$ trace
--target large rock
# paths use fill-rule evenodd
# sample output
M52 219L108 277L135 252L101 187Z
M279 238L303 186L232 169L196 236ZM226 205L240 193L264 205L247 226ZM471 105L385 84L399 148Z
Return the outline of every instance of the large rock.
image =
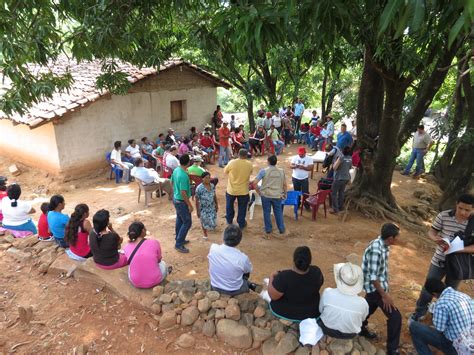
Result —
M164 292L164 287L160 285L154 287L152 293L153 297L159 298Z
M261 306L257 306L254 311L253 314L255 318L260 318L265 316L266 312L265 308L264 308Z
M8 249L7 248L6 253L9 255L13 257L17 260L23 263L25 263L31 260L32 256L31 253L25 252L21 250L14 247L12 247Z
M358 340L360 345L361 345L365 352L366 352L370 355L374 355L376 354L376 350L375 346L368 341L365 337L359 337Z
M211 300L210 302L209 298L206 297L204 298L199 300L198 303L198 310L202 313L204 313L208 311L211 307Z
M31 236L21 239L16 239L13 243L13 245L19 249L24 249L28 247L32 247L38 243L39 241L37 237L35 236Z
M241 314L239 306L236 304L229 304L225 309L225 317L228 319L236 320L236 321L240 320Z
M253 313L257 305L257 303L259 299L259 295L255 293L245 293L234 297L239 301L239 305L242 312Z
M262 329L255 326L253 326L251 327L253 339L254 341L263 342L270 338L272 335L271 331L267 329Z
M269 339L263 343L262 350L263 355L275 355L276 353L276 349L278 344L276 340L273 338L271 338Z
M286 333L283 337L278 343L278 344L276 348L276 353L279 354L287 354L291 353L297 349L299 345L299 342L295 335L294 335L290 333Z
M353 346L353 342L352 339L346 339L348 340L342 339L334 339L329 345L329 349L334 353L344 353L342 354L348 353L352 350Z
M179 291L178 296L182 303L190 303L193 298L195 293L195 289L193 288L184 288Z
M307 346L301 346L296 350L295 355L310 355L312 352L311 348Z
M248 327L252 326L254 321L254 317L252 313L243 313L242 315L241 313L241 318L240 323Z
M12 244L14 243L15 239L13 236L9 234L9 235L4 236L0 236L0 243L5 243Z
M212 304L212 308L217 309L225 309L227 306L227 302L226 300L218 299L220 300L213 301Z
M160 319L159 323L159 327L162 329L167 329L172 327L176 325L177 321L177 317L175 312L173 311L167 311L165 312L164 312Z
M195 343L196 342L194 337L191 335L187 334L183 334L177 339L176 343L179 347L184 348L190 348L194 347Z
M252 345L252 336L250 330L246 327L233 320L225 319L221 319L217 325L217 336L219 339L236 348L243 349L249 349Z
M213 320L209 320L204 323L202 331L203 335L207 336L208 337L212 337L214 336L216 331L216 327L214 322Z
M162 294L159 298L159 302L163 304L168 304L172 302L172 295L165 293L166 294Z
M220 294L216 291L209 291L206 293L206 297L212 302L218 300L220 298Z
M181 325L185 326L192 325L198 318L200 313L197 307L193 306L191 306L183 310L183 311L181 315Z

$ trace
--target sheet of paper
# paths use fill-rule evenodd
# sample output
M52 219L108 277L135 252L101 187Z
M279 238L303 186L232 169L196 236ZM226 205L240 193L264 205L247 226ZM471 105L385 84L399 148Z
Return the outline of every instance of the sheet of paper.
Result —
M455 237L451 242L449 242L450 247L449 248L445 253L447 255L458 251L464 249L464 242L459 237Z

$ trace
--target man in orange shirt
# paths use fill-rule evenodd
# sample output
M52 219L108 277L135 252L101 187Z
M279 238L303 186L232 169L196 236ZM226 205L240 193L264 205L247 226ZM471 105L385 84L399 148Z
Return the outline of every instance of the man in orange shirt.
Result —
M228 127L228 124L225 120L222 127L218 130L219 143L220 149L219 147L219 152L218 163L219 167L223 168L229 161L231 157L230 143L229 141L230 135L230 131Z

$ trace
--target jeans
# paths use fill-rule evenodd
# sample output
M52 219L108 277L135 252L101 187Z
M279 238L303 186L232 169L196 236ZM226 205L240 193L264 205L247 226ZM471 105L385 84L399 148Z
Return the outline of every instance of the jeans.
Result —
M228 163L230 159L231 155L230 147L227 147L219 146L219 151L218 164L221 168L222 167Z
M406 167L405 166L404 174L408 175L416 159L416 164L415 175L418 175L424 172L424 160L425 150L420 148L413 148L409 161Z
M446 268L436 266L430 263L430 267L426 279L433 278L438 280L442 280L446 276L445 282L446 286L451 287L457 289L461 281L459 280L453 280L447 276ZM424 316L427 312L428 306L432 299L432 295L423 288L418 299L416 303L415 317L419 317Z
M283 142L279 140L275 140L274 139L273 144L275 147L275 154L277 155L281 154L282 151L284 146L284 142Z
M59 245L62 248L68 248L69 246L69 244L62 238L54 238L54 240L58 246Z
M188 205L184 201L178 200L174 200L174 204L176 211L176 221L175 228L176 238L175 247L179 247L183 246L188 232L192 225L192 217Z
M309 139L310 139L309 134L309 132L305 132L301 131L297 134L298 143L308 143Z
M450 340L445 337L443 333L437 330L426 325L416 321L412 321L409 326L409 328L415 349L419 355L429 355L433 354L428 345L430 345L436 348L441 351L445 354L452 355L456 355L457 353Z
M365 299L369 306L369 314L364 322L362 327L363 329L367 327L369 317L379 308L381 309L387 318L387 351L394 351L398 349L400 340L400 336L402 320L401 315L399 311L394 309L390 312L386 311L383 307L382 297L380 295L377 291L366 294Z
M285 228L283 216L283 212L281 203L281 199L277 198L269 198L261 196L262 205L265 230L266 233L271 233L273 228L271 218L271 211L272 207L275 216L275 220L279 231L282 235L285 231Z
M301 125L301 116L294 116L295 128L295 132L298 133Z
M237 196L235 195L231 195L226 192L226 220L228 224L232 224L235 215L234 204L236 198L237 200L238 206L237 223L242 230L246 225L246 216L249 200L249 195L241 195Z
M334 211L338 212L342 210L343 208L344 200L344 196L346 185L348 184L349 180L334 180L332 186L331 198L332 200L332 207Z
M284 140L286 145L289 145L290 144L292 140L291 129L286 129L282 130L284 131Z
M300 192L305 193L309 194L309 182L308 178L300 180L301 179L292 178L293 188L296 191L302 191Z

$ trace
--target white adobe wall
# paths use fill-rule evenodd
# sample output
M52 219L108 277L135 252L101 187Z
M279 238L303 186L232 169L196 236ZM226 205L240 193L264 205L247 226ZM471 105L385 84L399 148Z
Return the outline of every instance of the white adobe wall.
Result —
M52 123L46 124L32 130L27 125L14 125L12 121L5 119L0 119L0 155L7 157L30 166L34 166L50 172L59 172L60 166L56 138L54 128Z

